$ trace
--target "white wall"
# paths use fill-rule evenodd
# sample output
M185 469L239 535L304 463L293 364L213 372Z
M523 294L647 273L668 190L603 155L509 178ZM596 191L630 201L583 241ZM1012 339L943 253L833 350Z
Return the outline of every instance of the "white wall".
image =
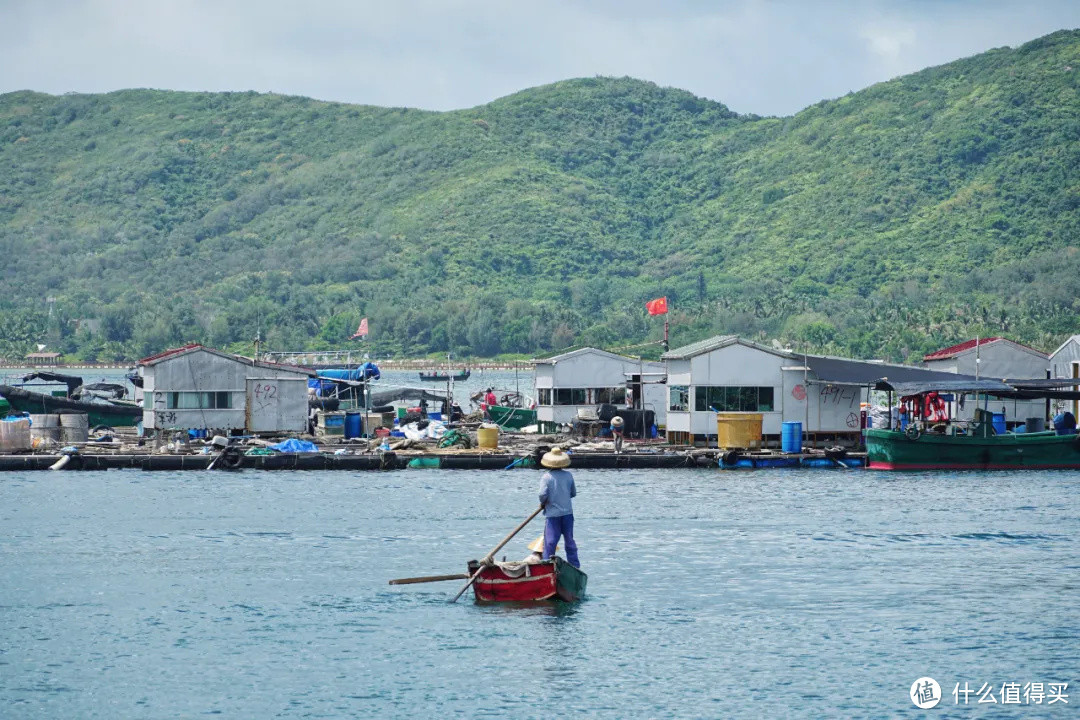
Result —
M980 345L978 349L979 363L979 377L984 378L1038 379L1045 378L1049 363L1047 359L1029 351L1011 344L998 341L985 345ZM973 348L958 355L952 360L958 373L968 375L976 375L976 352ZM931 363L927 363L927 367L936 367Z

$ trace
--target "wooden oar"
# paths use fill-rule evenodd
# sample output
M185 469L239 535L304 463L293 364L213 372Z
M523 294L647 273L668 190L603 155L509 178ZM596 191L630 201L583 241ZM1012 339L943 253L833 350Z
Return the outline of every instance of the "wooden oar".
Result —
M542 504L534 511L480 561L480 566L461 589L450 602L453 603L472 585L486 566L490 565L493 556L504 546L534 518L542 511L544 506Z
M389 585L399 585L420 583L435 582L462 579L467 579L471 576L467 573L452 574L395 579L389 581Z

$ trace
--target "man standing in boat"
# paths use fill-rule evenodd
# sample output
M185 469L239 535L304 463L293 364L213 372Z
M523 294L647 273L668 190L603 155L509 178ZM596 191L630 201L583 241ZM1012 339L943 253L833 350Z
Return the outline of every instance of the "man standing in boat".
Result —
M541 465L549 470L543 474L539 500L543 507L546 520L545 526L543 559L547 560L555 553L560 537L564 538L568 562L575 567L580 567L577 547L573 534L574 519L571 499L577 495L573 475L564 468L570 466L570 458L561 448L555 447L541 458Z

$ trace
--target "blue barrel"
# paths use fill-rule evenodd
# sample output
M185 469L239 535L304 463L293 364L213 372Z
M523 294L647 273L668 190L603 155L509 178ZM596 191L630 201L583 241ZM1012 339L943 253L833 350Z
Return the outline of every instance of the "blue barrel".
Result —
M787 453L800 453L802 448L802 422L783 422L781 439L782 443L782 452Z
M362 415L360 411L356 410L350 410L345 413L343 433L345 439L358 438L362 436Z
M992 418L992 425L995 433L1000 435L1007 433L1005 415L1004 413L993 413Z

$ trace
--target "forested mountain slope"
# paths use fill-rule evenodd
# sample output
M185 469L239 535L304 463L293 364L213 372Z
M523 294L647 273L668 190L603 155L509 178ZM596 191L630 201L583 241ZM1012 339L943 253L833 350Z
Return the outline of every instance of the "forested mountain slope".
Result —
M610 347L657 339L661 324L644 315L644 300L667 294L675 344L727 331L845 354L899 358L981 334L1004 334L1044 348L1079 330L1080 257L1080 31L1062 31L1014 49L1000 49L880 84L784 118L739 117L718 103L632 79L584 78L531 89L476 108L446 113L337 104L277 95L130 91L56 97L28 92L0 95L0 353L17 357L38 341L84 358L132 358L189 340L248 350L257 331L271 350L345 346L360 317L367 316L373 331L365 348L376 353L533 354L581 342Z

